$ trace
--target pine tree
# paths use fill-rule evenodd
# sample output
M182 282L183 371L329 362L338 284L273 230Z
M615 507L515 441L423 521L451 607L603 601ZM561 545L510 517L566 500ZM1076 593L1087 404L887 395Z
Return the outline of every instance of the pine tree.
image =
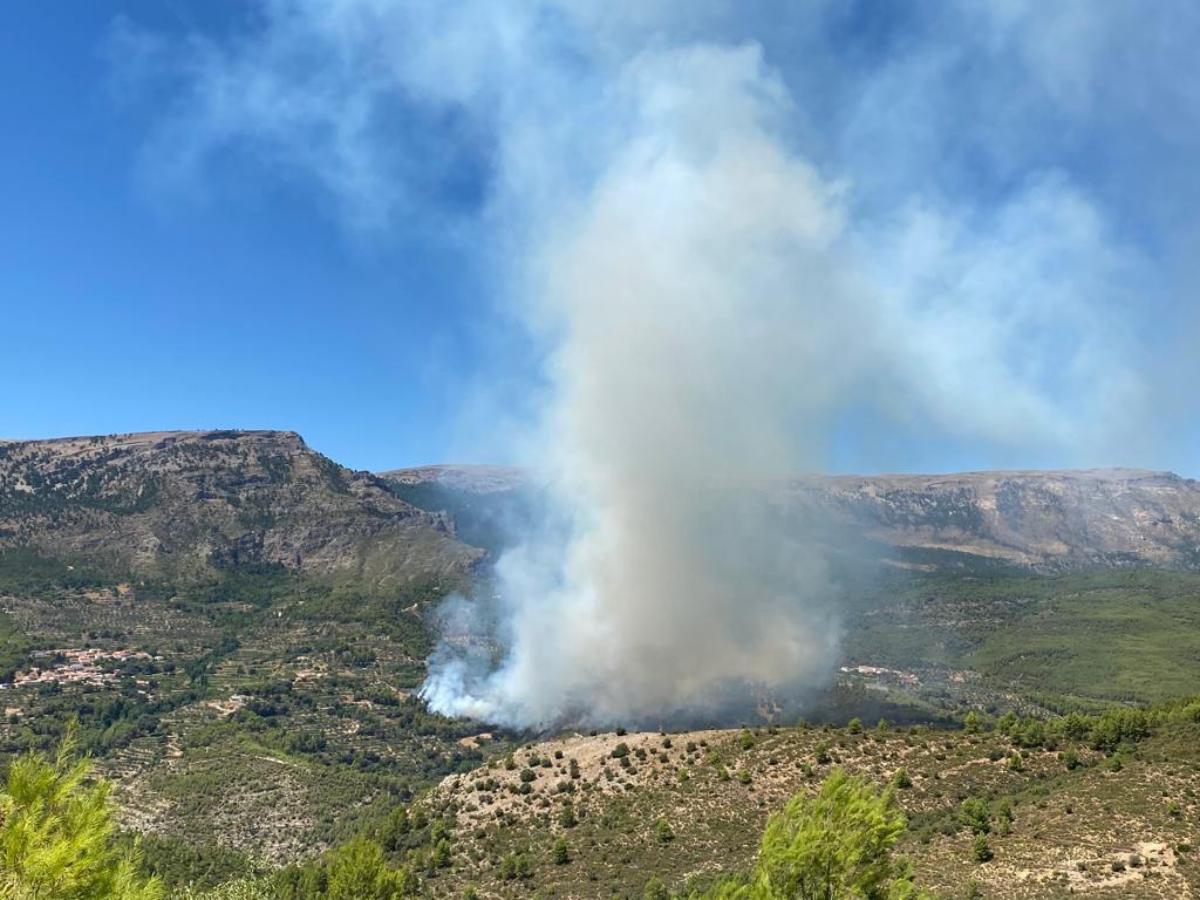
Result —
M108 781L91 777L90 761L76 757L73 729L62 741L53 761L37 753L16 758L10 765L0 799L0 896L10 900L159 900L163 893L160 881L141 876L136 850L120 850L115 840L116 831Z

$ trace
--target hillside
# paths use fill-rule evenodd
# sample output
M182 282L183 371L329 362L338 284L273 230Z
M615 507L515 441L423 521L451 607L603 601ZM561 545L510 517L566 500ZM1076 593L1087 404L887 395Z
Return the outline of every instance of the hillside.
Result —
M486 896L637 897L653 875L684 897L688 887L750 866L765 819L796 793L813 793L836 766L896 789L909 825L898 847L913 863L916 883L942 898L1053 898L1071 896L1172 899L1197 895L1200 869L1194 850L1200 735L1195 706L1157 718L1153 736L1121 739L1115 730L1082 719L972 721L966 729L897 728L882 722L838 728L808 726L672 733L569 734L538 742L473 773L447 777L423 804L430 814L454 818L457 852L448 874L426 884L431 896L454 897L470 882ZM973 854L973 831L985 830L991 858L983 862ZM559 837L567 843L567 860L555 860L551 848ZM515 876L506 859L525 859ZM967 816L968 803L977 804L978 816Z
M1009 565L1047 571L1154 565L1175 568L1200 568L1200 482L1169 473L1124 469L986 472L939 475L813 476L746 487L764 493L776 506L781 527L813 530L819 538L843 545L852 541L893 563L910 566ZM431 466L380 473L401 495L429 510L443 510L458 520L473 515L502 519L497 509L535 488L532 476L507 467Z
M0 443L0 547L29 547L51 557L78 559L142 575L199 576L213 569L266 564L315 575L355 570L375 581L394 579L408 581L462 572L478 558L479 552L456 541L446 517L416 509L396 497L373 475L348 470L312 450L295 433L264 431L212 431L204 432L166 432Z
M0 443L0 754L47 747L76 718L83 748L95 756L101 773L115 777L124 825L149 833L148 859L201 877L320 852L343 827L331 811L351 809L369 817L381 799L407 796L433 779L482 757L458 744L463 726L428 715L415 697L434 638L425 614L438 597L469 584L483 552L458 540L447 517L405 504L375 476L346 469L314 451L292 432L154 432L148 434Z
M1190 850L1200 784L1195 723L1171 721L1139 744L1098 749L1077 737L1050 746L1000 726L1010 712L1048 722L1067 712L1096 714L1115 705L1170 703L1200 685L1200 576L1186 560L1196 483L1152 473L995 473L958 476L812 479L771 486L781 528L820 518L901 565L869 566L841 586L842 655L823 690L807 700L805 729L769 706L747 714L751 743L736 729L660 735L517 733L429 713L416 694L437 639L436 601L450 591L486 588L488 554L502 550L539 498L521 471L498 467L431 467L379 476L349 471L315 452L291 432L217 432L130 435L0 444L0 755L51 747L73 717L100 773L114 779L121 826L142 834L146 866L176 884L207 885L303 862L361 833L378 837L390 861L415 867L426 895L461 896L475 883L483 896L639 896L650 873L672 885L746 867L765 817L791 792L813 790L837 762L882 784L903 765L913 781L900 798L911 820L901 845L923 883L954 899L973 878L985 897L1052 897L1072 889L1107 896L1186 896L1199 878ZM978 866L955 813L962 798L982 794L1016 810L1010 829L992 836L996 861ZM566 835L570 862L552 860L552 841ZM970 713L989 723L976 735L959 728ZM571 800L578 824L562 825L563 800ZM855 716L868 723L867 735L844 727ZM661 818L673 829L666 841L652 830ZM1006 762L1015 748L1025 754L1019 771Z

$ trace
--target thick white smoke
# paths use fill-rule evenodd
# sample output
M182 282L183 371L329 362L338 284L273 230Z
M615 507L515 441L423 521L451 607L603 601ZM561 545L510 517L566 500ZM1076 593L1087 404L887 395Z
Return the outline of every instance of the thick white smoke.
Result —
M753 49L699 49L641 57L624 73L633 122L628 141L613 158L578 217L539 246L539 291L530 312L559 335L551 363L553 399L547 412L539 470L547 473L566 535L536 535L499 562L500 595L511 625L511 645L500 669L482 676L452 657L435 666L423 693L436 710L517 724L546 724L565 718L610 722L699 713L748 688L809 682L827 670L836 642L836 623L825 607L828 586L819 558L774 527L749 496L762 478L792 472L814 460L812 438L858 353L854 293L837 264L842 225L835 194L809 166L784 150L771 124L781 119L786 98Z
M1083 121L1099 40L1070 46L1073 66L1048 64L1032 4L953 4L876 60L856 68L829 42L838 4L707 3L473 2L438 4L377 0L272 0L253 31L225 43L196 41L183 66L183 101L152 144L160 172L189 172L230 144L247 145L273 169L310 173L355 230L420 220L418 193L486 145L487 199L459 238L498 259L498 297L545 350L546 399L523 441L524 461L546 477L551 512L497 563L499 654L441 647L422 692L433 709L515 725L646 720L729 708L763 687L798 689L821 681L836 653L837 626L825 564L812 544L780 530L752 485L823 464L835 421L863 419L868 435L890 427L984 446L1093 462L1128 423L1144 392L1121 325L1147 264L1114 230L1100 201L1028 145L1060 117ZM126 23L114 40L142 60L156 44ZM458 599L446 611L459 630L471 630L472 604ZM1138 19L1119 15L1088 32L1127 34ZM986 191L962 176L975 165L994 173ZM1019 98L1009 88L1023 77L1030 88ZM1056 18L1059 33L1077 18Z
M436 658L422 695L440 712L526 726L578 720L606 723L747 713L756 690L795 695L825 679L836 654L838 625L819 549L784 530L752 499L767 480L818 466L831 419L867 383L877 398L898 387L895 409L920 406L952 429L1018 439L1072 438L1090 415L1064 416L1035 368L1051 362L1045 347L1016 369L1005 353L1057 324L1088 313L1073 307L1069 290L1053 302L997 293L997 274L978 271L1004 255L957 243L952 224L926 211L911 211L878 236L851 227L843 206L844 187L830 183L791 149L781 129L794 113L787 92L753 47L702 46L635 56L614 81L614 94L624 106L622 135L574 216L553 215L554 227L537 231L530 301L523 307L533 329L554 336L549 368L552 388L532 465L548 475L558 531L533 533L500 561L497 572L506 654L496 668L445 650ZM962 278L953 294L903 282L907 254L936 253L945 276ZM1037 210L1069 245L1092 238L1090 220L1075 228L1072 205L1054 201ZM1042 236L1018 258L1034 269L1058 239ZM863 261L863 243L876 237L870 259L893 264L874 273ZM945 264L962 253L961 269ZM1099 378L1087 365L1078 377Z

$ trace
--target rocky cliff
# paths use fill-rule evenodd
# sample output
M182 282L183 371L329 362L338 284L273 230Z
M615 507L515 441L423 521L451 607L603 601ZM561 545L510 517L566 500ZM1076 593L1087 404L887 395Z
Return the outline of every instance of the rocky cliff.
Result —
M986 472L936 476L902 475L808 479L792 482L784 492L789 502L811 514L860 529L868 536L893 547L964 554L1038 568L1077 568L1137 565L1193 567L1200 563L1200 483L1170 473L1120 469L1107 470Z
M150 432L146 433L0 443L0 547L25 546L50 556L98 560L147 575L187 576L215 568L253 564L276 564L314 574L351 571L374 582L415 580L466 571L481 554L455 539L450 519L403 502L376 475L348 470L309 448L297 433L268 431Z
M764 489L780 511L781 527L807 528L845 542L859 536L904 564L937 565L955 562L996 562L1046 570L1137 565L1200 568L1200 483L1171 473L1124 469L1105 470L984 472L943 475L814 476L773 483ZM448 509L452 515L469 507L453 499L460 495L505 497L522 483L519 470L454 466L403 470L386 474L404 496L406 490L427 509Z

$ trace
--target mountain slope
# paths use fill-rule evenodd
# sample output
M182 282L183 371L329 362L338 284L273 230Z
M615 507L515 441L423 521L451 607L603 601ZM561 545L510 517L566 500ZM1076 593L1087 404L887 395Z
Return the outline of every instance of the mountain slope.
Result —
M0 443L0 547L27 546L49 556L93 559L143 574L196 575L213 568L268 564L317 575L349 570L375 581L408 581L466 570L481 554L457 541L446 517L420 510L399 499L374 475L347 470L309 448L296 433L271 431L164 432Z
M807 529L843 548L860 540L877 546L873 549L904 565L1006 564L1048 571L1145 565L1181 568L1200 568L1200 482L1169 473L1126 469L1101 470L985 472L941 475L813 476L748 487L768 494L777 509L781 528ZM502 522L505 504L511 505L532 487L534 478L517 470L485 466L432 466L381 473L399 495L428 510L447 511L464 530L477 526L470 516Z
M1193 567L1200 563L1200 483L1169 473L1122 469L1103 470L988 472L936 476L894 475L868 477L848 476L798 481L791 484L785 494L800 513L826 517L835 522L862 528L870 537L896 548L960 553L1037 568L1076 568L1142 565Z

